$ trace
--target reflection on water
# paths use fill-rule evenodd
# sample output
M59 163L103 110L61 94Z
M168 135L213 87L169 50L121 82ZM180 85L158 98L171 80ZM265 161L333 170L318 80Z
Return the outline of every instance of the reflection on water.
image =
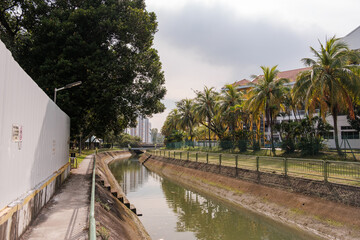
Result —
M310 239L310 237L286 227L277 224L272 221L251 213L245 210L241 211L228 206L225 204L187 189L148 170L135 159L117 161L111 164L110 168L116 178L124 189L130 202L134 204L143 214L140 219L153 239L216 239L222 240L247 239Z
M128 159L126 160L114 161L109 167L112 172L114 176L117 180L122 188L125 194L128 194L128 192L133 192L143 185L143 183L147 181L148 179L149 172L140 164L139 163L137 159Z

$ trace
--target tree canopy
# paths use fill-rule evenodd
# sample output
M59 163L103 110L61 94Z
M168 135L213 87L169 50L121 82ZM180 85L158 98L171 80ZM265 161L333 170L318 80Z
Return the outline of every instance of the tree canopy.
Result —
M118 132L130 125L134 125L138 115L150 116L163 111L165 106L159 101L165 96L164 76L157 51L152 47L154 35L157 30L156 14L146 11L144 0L91 0L87 1L71 0L36 0L32 1L24 0L5 0L0 3L0 37L10 50L22 68L31 76L51 99L55 89L77 81L82 81L82 85L57 93L57 103L71 118L71 133L73 137L81 132L84 137L93 134L101 136L106 132L111 130Z

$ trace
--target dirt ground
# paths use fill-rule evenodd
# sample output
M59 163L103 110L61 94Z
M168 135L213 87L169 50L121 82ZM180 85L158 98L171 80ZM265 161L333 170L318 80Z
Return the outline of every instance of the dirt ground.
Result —
M360 239L360 208L330 201L321 198L308 196L301 194L290 192L282 189L274 188L213 173L202 171L164 162L159 159L151 158L144 163L149 169L175 181L209 195L212 195L237 207L243 207L252 211L266 216L274 220L285 224L311 233L319 237L326 239L342 239L347 240Z

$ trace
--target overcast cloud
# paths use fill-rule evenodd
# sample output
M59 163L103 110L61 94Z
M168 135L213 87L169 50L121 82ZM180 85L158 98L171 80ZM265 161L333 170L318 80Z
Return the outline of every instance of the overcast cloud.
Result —
M235 82L244 78L250 79L250 75L261 73L260 66L271 66L278 65L278 70L289 70L302 67L301 58L310 57L309 46L318 47L318 39L324 41L326 36L330 37L335 34L340 37L348 33L360 24L359 12L354 9L360 9L360 4L356 1L348 0L341 3L353 4L353 8L346 7L342 10L338 5L338 1L308 1L254 1L245 4L240 1L223 0L201 1L175 0L171 1L157 0L147 0L148 11L154 11L158 17L159 31L155 36L155 47L159 52L160 58L163 64L168 92L164 102L167 108L166 113L155 115L151 120L152 126L160 129L166 116L181 98L194 98L193 90L202 90L205 85L219 89L226 84ZM337 18L330 15L337 10Z

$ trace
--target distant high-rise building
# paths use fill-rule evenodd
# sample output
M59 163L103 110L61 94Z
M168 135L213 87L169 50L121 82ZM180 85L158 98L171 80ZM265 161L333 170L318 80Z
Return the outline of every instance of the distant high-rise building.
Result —
M139 116L137 119L137 126L134 128L128 128L124 131L127 133L132 136L136 136L140 137L141 141L144 143L152 143L151 134L151 123L150 123L148 118L146 118Z

